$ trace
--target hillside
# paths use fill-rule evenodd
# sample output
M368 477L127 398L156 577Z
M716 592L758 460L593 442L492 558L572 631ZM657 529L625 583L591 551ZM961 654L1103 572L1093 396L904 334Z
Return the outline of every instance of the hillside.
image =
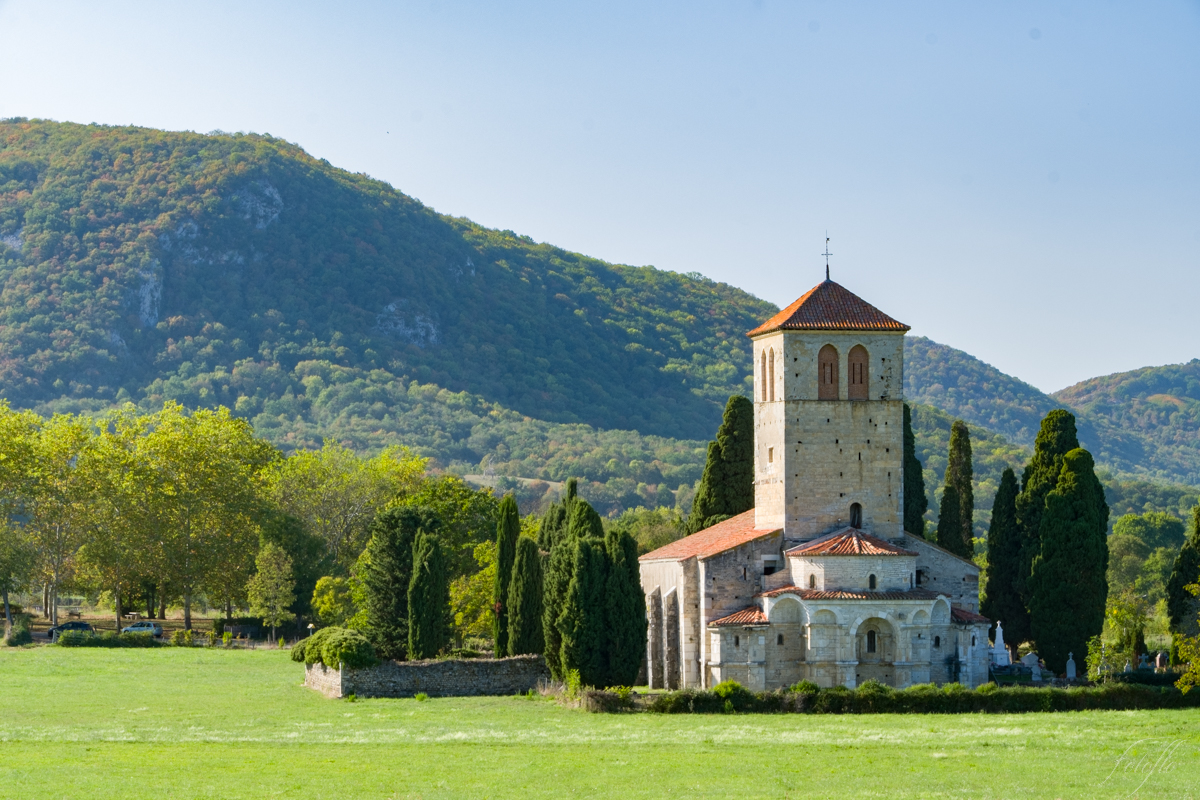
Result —
M686 438L709 436L729 393L741 390L750 367L746 331L775 308L731 286L669 272L611 264L437 213L379 181L339 170L283 141L266 136L174 133L153 130L10 120L0 124L0 391L19 405L67 408L172 397L190 405L226 404L256 420L294 413L294 399L310 391L294 370L308 361L379 375L381 381L419 382L477 394L533 418ZM348 413L364 419L386 415L377 400L363 396Z

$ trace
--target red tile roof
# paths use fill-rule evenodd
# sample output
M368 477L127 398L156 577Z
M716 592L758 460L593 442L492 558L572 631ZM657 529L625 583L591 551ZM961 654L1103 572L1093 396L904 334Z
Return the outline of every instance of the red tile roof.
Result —
M769 622L765 613L758 606L750 606L725 617L708 623L709 626L765 625Z
M639 561L666 560L682 561L692 557L705 558L720 553L762 537L779 532L780 528L755 528L755 515L753 509L710 527L685 537L640 557Z
M990 625L991 621L990 619L974 612L954 606L952 606L951 611L953 621L963 623L986 623Z
M916 552L905 549L854 528L846 528L816 540L787 550L785 554L789 556L858 556L862 555L891 556L918 556Z
M805 600L933 600L941 596L936 592L923 589L916 589L905 591L869 591L804 589L794 586L785 586L758 594L759 597L772 597L784 594L793 594Z
M910 327L890 317L838 284L826 279L786 308L747 334L753 336L777 330L838 330L907 332Z

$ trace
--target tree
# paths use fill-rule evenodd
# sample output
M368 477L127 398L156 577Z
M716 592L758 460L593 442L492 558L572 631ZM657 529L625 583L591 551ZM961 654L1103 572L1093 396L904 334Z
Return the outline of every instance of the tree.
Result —
M344 577L323 576L316 582L310 606L318 621L325 627L343 627L354 616L355 610L349 581Z
M567 669L576 668L563 664L563 618L576 566L576 544L582 539L601 540L604 534L602 521L590 504L576 496L574 481L568 481L561 522L555 521L560 527L548 529L544 523L538 534L553 542L543 573L543 618L544 654L553 678L564 681Z
M987 538L988 567L981 613L994 621L1002 622L1008 642L1014 647L1029 638L1028 612L1017 588L1020 565L1021 536L1017 523L1015 501L1019 491L1015 474L1011 468L1005 468L992 507L992 516Z
M1174 561L1170 577L1167 584L1167 611L1172 631L1179 633L1184 632L1190 624L1196 624L1197 604L1187 587L1200 582L1200 504L1193 508L1191 530Z
M641 587L636 543L630 535L615 528L606 536L607 584L604 595L607 639L608 671L607 679L610 685L630 686L635 683L645 655L647 626L645 599Z
M271 627L273 641L278 626L296 619L290 608L295 600L292 560L280 545L268 542L260 550L256 558L256 574L249 580L248 593L251 614L262 618L265 624Z
M380 509L416 491L429 459L419 457L402 447L389 447L373 458L364 459L333 439L326 439L321 449L313 451L300 450L276 463L267 477L267 492L282 511L302 521L306 529L321 540L335 562L346 569L361 551L370 524Z
M434 658L449 642L449 588L446 576L446 564L437 535L423 531L418 532L413 547L413 565L408 594L409 620L408 655L410 659Z
M0 594L3 600L6 639L13 623L9 598L10 593L20 590L27 582L33 571L36 555L36 550L25 534L24 528L10 522L0 523Z
M450 601L454 632L460 637L485 637L494 633L495 606L494 596L497 568L496 541L484 541L475 546L473 556L479 568L474 574L461 575L450 583ZM497 658L505 655L497 651Z
M370 538L356 565L356 577L362 587L363 631L382 658L403 659L408 651L409 625L408 593L412 575L414 543L419 529L434 530L438 520L429 510L402 506L382 511L372 524Z
M726 519L754 508L753 421L753 406L750 400L740 394L729 397L715 441L709 443L706 463L688 520L688 533L694 533Z
M510 582L512 578L517 542L520 533L521 521L515 498L511 493L506 495L500 503L496 540L496 570L493 595L494 601L493 638L496 654L508 653L509 613L507 606Z
M499 502L489 489L476 490L456 475L443 475L438 477L424 480L414 492L402 500L401 505L427 509L437 517L439 524L437 531L450 578L474 572L477 568L472 553L478 543L494 539Z
M1058 484L1045 496L1045 510L1040 519L1041 548L1034 560L1029 581L1031 598L1029 604L1031 632L1039 653L1056 674L1064 672L1068 652L1087 653L1087 642L1102 632L1108 591L1106 579L1108 556L1107 541L1108 509L1101 484L1095 475L1092 457L1086 450L1077 447L1064 455Z
M903 410L903 508L904 530L917 536L925 537L925 524L924 515L928 508L928 499L925 492L925 485L922 466L916 455L915 440L912 428L910 407L904 403Z
M937 543L942 547L966 559L971 559L973 555L973 472L970 439L968 428L962 420L957 420L952 424L949 448L948 461L945 473L945 487L939 513L937 532Z
M1113 536L1133 536L1139 538L1149 550L1161 548L1179 549L1185 541L1185 527L1183 521L1173 514L1160 511L1153 511L1141 514L1126 514L1116 519L1113 525Z
M322 540L307 530L302 521L273 507L265 507L259 515L259 548L268 543L278 544L291 559L296 599L290 610L297 616L309 616L312 612L311 602L318 580L325 574L339 567L326 549Z
M607 579L606 560L601 540L575 538L573 542L573 553L570 583L557 622L561 643L561 668L564 673L574 670L578 671L582 684L601 688L609 684L605 625L607 621L603 600Z
M542 617L543 588L542 561L537 543L533 539L523 536L518 539L508 594L509 626L508 655L538 654L544 651L544 637Z
M1016 501L1017 517L1022 539L1021 558L1021 570L1018 580L1018 587L1028 607L1030 602L1028 583L1033 560L1041 550L1040 525L1047 494L1054 489L1060 476L1064 455L1079 447L1074 416L1066 410L1056 409L1046 415L1035 440L1034 453L1022 474L1022 489Z

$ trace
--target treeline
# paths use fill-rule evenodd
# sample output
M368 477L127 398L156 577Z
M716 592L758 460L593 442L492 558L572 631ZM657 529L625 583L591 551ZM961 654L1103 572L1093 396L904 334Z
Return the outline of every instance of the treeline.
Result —
M26 589L41 593L46 614L56 623L58 596L69 590L108 600L117 616L136 608L161 618L169 605L181 604L187 628L198 604L223 611L227 619L243 608L278 624L296 616L316 617L312 602L318 581L348 583L379 511L417 507L438 518L446 582L476 573L473 549L493 535L497 502L489 491L476 491L455 477L426 474L426 460L398 447L364 459L337 443L285 457L226 409L189 411L168 402L157 412L144 415L131 406L96 418L60 414L47 418L0 405L0 512L7 521L0 531L0 586L7 611L10 593Z

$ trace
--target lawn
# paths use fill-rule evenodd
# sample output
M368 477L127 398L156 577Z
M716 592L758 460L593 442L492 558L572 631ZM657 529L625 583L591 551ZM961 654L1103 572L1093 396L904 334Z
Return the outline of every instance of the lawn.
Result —
M0 653L0 798L224 798L663 797L742 797L811 798L895 797L1048 798L1200 798L1200 711L1108 712L1000 716L592 715L547 701L510 698L336 701L302 688L302 669L279 651L64 649L45 646Z

